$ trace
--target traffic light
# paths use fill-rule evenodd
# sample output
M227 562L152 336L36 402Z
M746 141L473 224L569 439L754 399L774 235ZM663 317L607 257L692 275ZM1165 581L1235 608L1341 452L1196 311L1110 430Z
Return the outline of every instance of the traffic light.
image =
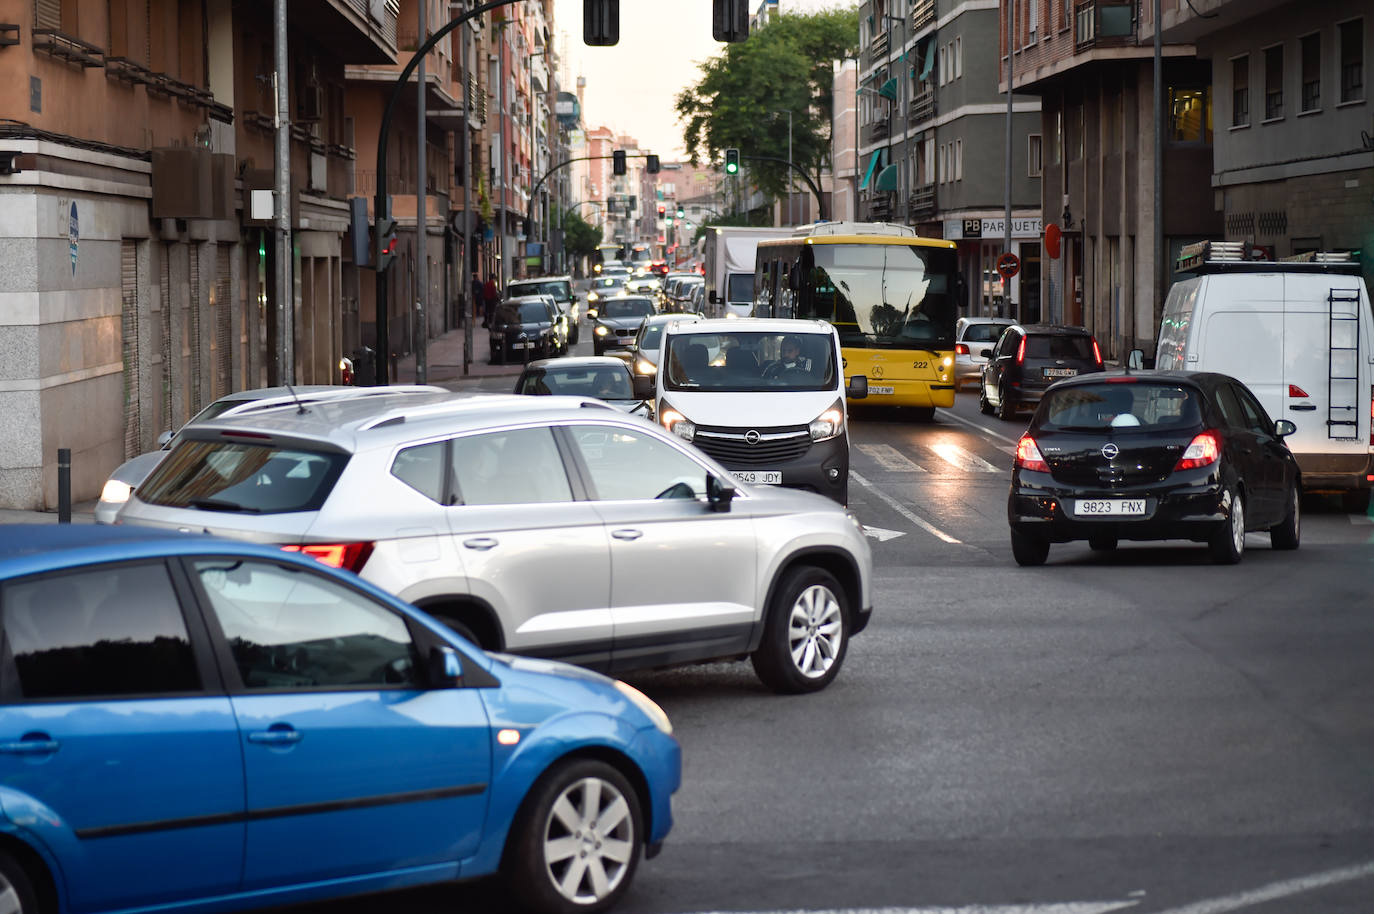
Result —
M646 171L650 174L659 174L661 167L659 156L655 154L648 154L646 157Z
M666 205L661 203L657 207L657 213L660 218L664 217L666 213Z
M626 162L626 152L623 150L613 150L613 174L618 176L625 175L627 171Z
M389 267L396 254L398 241L396 231L396 220L389 217L378 217L375 224L374 233L374 269L378 272L385 272Z
M722 42L742 42L747 40L749 35L749 9L746 0L713 0L713 39Z
M679 204L676 209L676 217L679 219L683 219L685 216L685 210L683 206Z
M738 148L727 148L725 151L725 171L727 175L734 175L738 174L740 167L740 154Z
M609 46L618 44L619 32L619 0L583 0L584 16L584 43L590 46Z

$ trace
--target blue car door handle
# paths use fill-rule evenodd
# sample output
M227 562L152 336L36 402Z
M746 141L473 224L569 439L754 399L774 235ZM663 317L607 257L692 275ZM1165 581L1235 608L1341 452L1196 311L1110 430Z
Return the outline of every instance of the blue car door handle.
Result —
M467 548L479 551L486 551L496 547L499 543L497 539L489 537L479 537L467 539L463 541L463 545Z
M274 725L266 731L251 732L246 735L249 742L270 745L287 745L299 742L303 735L288 725Z
M45 733L34 733L25 735L21 740L0 742L0 754L15 755L35 755L55 753L61 744Z

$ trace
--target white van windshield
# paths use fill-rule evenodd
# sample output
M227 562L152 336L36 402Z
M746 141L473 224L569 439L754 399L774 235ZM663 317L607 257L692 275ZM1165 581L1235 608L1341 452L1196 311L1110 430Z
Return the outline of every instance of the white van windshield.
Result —
M670 337L667 352L667 368L662 380L666 389L694 390L767 391L787 390L812 391L833 389L838 370L831 336L812 333L791 334L760 332L727 333L677 334Z

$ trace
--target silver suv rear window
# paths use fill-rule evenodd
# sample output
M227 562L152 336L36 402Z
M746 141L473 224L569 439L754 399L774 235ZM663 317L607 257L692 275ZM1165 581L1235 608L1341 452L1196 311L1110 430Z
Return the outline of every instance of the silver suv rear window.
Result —
M235 513L269 514L319 510L348 459L342 454L281 447L276 445L194 440L181 442L137 489L138 499L153 505Z

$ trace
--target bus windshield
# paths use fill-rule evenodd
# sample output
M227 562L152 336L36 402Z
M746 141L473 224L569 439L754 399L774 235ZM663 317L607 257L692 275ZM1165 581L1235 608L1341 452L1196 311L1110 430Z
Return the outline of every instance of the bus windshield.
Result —
M812 314L800 315L832 321L839 334L842 347L937 350L952 348L958 307L954 289L957 266L954 251L901 244L817 244L809 247L814 257Z

